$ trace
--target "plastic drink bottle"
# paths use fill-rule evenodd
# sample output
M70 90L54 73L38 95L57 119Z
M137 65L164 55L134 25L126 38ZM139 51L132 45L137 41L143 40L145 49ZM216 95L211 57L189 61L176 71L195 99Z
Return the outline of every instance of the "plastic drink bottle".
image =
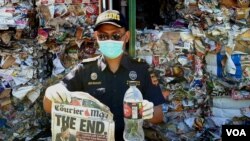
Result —
M143 125L142 113L143 109L142 104L143 99L142 95L140 91L136 86L136 82L134 81L130 81L129 84L130 87L129 87L124 96L124 103L123 105L124 115L125 129L124 127L123 137L125 141L144 141L144 132L142 127Z

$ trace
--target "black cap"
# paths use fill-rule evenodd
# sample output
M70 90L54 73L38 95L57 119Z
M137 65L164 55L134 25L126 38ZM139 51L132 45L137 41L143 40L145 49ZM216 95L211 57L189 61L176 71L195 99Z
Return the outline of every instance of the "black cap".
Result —
M120 28L123 27L127 29L127 25L126 21L124 17L119 11L115 10L109 10L105 11L98 16L95 24L94 30L96 31L100 26L100 25L105 24L111 24Z

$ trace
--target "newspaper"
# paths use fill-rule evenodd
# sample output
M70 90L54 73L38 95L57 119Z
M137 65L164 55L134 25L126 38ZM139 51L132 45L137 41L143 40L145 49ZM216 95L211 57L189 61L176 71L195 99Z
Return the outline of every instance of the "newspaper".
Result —
M66 137L68 141L114 141L114 126L113 115L110 111L108 107L87 93L81 92L70 92L71 96L71 103L52 103L51 121L52 135L52 141L59 141L64 140L63 137Z

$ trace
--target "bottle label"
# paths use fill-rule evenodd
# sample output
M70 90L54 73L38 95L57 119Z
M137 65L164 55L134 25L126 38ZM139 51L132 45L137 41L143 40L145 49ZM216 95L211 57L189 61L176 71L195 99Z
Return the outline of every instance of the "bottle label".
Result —
M142 102L124 102L123 106L124 112L124 117L128 119L140 119L142 118L142 114L143 110Z

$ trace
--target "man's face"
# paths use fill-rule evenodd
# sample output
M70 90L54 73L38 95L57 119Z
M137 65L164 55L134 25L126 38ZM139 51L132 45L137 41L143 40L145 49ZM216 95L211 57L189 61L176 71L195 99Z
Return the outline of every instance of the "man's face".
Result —
M70 132L68 128L67 130L65 130L62 134L63 138L66 138L64 139L69 138L70 134Z
M129 38L130 35L128 31L126 32L125 28L120 28L115 26L111 24L102 24L104 25L100 25L100 26L96 32L95 33L95 38L100 41L107 40L113 40L120 41L124 41L124 45L123 48L125 48L125 44L128 42Z

